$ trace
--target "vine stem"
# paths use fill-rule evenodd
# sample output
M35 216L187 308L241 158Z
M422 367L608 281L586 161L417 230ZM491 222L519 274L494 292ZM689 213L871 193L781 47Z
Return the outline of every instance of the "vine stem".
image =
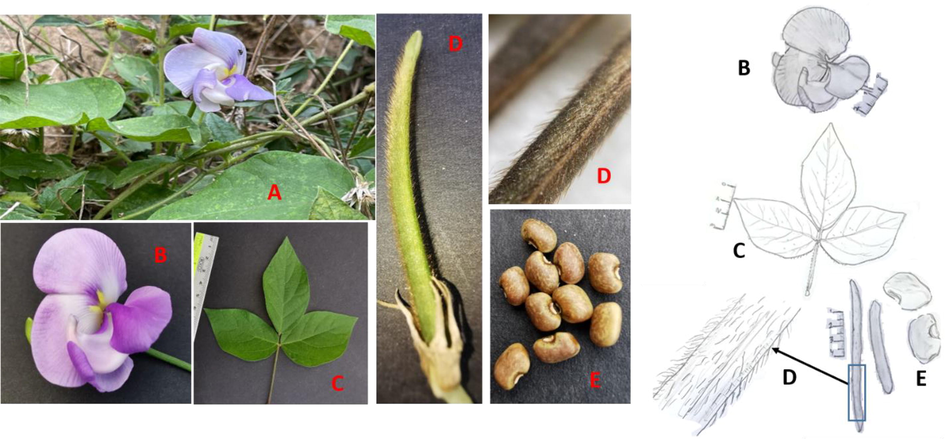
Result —
M109 40L108 52L104 61L102 67L97 76L98 77L102 77L107 70L111 61L114 53L115 41Z
M153 357L166 362L189 372L191 372L191 365L184 361L172 356L156 350L152 348L145 352L147 354Z
M820 246L820 240L818 239L815 247L812 254L811 262L809 270L809 275L807 283L805 292L805 296L810 296L810 293L812 286L817 258Z
M267 401L267 404L271 404L272 397L274 386L274 382L276 374L277 366L281 345L281 336L280 337L280 342L277 346L277 349L275 353L273 367L271 377L269 393Z
M297 116L326 88L341 62L344 58L354 42L353 40L349 40L348 44L345 47L320 85L311 95L308 99L301 104L292 114L293 117Z

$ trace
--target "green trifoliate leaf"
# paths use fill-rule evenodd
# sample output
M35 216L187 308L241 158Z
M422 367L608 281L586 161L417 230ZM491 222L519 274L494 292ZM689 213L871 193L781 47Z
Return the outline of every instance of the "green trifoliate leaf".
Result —
M246 361L258 361L268 358L276 351L278 342L278 334L258 316L248 311L241 309L203 309L209 318L212 330L221 349L228 353Z
M265 295L267 311L274 328L277 333L281 334L295 323L306 311L310 296L310 288L308 276L304 266L300 262L288 238L286 238L270 262L263 275L263 288Z
M314 311L306 314L284 334L282 341L282 346L287 356L294 362L302 366L312 367L333 361L345 353L354 326L357 321L356 317L324 311Z
M194 122L185 116L177 115L159 115L130 118L116 121L110 121L102 119L95 119L89 122L87 129L91 131L102 131L114 133L136 141L153 142L198 143L201 138L200 130Z

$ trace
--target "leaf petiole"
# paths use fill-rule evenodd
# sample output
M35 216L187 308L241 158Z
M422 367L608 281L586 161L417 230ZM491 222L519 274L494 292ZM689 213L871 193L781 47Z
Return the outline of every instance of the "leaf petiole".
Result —
M271 377L269 393L267 401L267 404L271 404L271 402L274 386L274 382L276 374L277 366L281 345L281 336L280 334L279 339L280 342L277 345L275 353L273 367Z

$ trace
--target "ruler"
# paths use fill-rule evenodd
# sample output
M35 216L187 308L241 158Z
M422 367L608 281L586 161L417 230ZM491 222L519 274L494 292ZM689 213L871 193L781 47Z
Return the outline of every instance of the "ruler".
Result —
M727 224L731 211L732 204L734 201L736 186L728 183L722 182L721 184L725 193L722 195L716 196L715 201L716 206L715 209L716 221L718 221L718 217L722 217L721 225L716 224L716 222L712 222L710 226L715 229L720 230L724 230Z
M192 341L194 340L198 324L201 316L211 271L214 260L219 238L215 236L200 233L196 233L193 246L194 252L194 266L192 312Z

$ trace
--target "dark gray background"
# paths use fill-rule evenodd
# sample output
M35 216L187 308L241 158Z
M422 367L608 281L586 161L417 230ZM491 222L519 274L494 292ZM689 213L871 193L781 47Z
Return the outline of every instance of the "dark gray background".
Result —
M454 285L461 296L472 337L466 344L464 387L475 402L481 402L481 313L481 309L482 104L482 60L481 15L385 15L377 16L378 109L380 114L386 114L394 69L404 45L411 34L418 29L423 32L423 44L415 75L412 118L414 155L416 161L415 178L419 180L419 189L416 193L424 209L437 263L434 269L440 276ZM436 402L423 375L403 314L394 310L378 307L377 354L377 402ZM379 165L377 221L377 298L393 303L396 290L400 288L407 298L406 282L397 250L387 203L384 166ZM377 120L380 137L377 150L378 164L384 163L386 121L381 116ZM449 52L449 35L458 35L464 40L460 52Z
M630 326L631 304L630 277L630 210L491 210L491 262L490 266L491 340L491 365L511 343L520 342L528 349L531 361L530 370L511 391L503 390L491 379L491 399L493 403L521 402L534 403L629 403L631 386L631 341ZM521 224L528 218L537 218L549 224L556 232L559 245L564 242L572 242L579 248L585 261L595 252L614 253L621 261L620 272L624 287L619 293L612 295L598 293L591 288L588 275L577 285L585 290L594 305L609 301L619 302L623 312L622 331L618 343L608 348L597 348L589 338L590 321L573 325L563 321L558 331L573 333L581 345L581 352L575 357L558 364L545 364L536 358L531 344L548 333L539 332L531 323L523 306L513 307L508 304L498 283L501 274L512 265L524 268L525 260L535 250L522 240L520 232ZM601 372L597 383L601 388L590 388L590 377L592 370ZM549 261L554 253L548 253Z
M37 371L24 331L25 319L33 315L45 295L36 286L32 277L33 264L42 245L57 232L72 228L88 228L97 230L109 236L121 250L126 262L128 288L118 301L124 302L131 291L144 286L156 286L168 292L172 300L172 319L152 348L190 363L191 230L189 224L150 223L146 224L85 223L81 224L33 223L5 223L1 225L0 259L2 291L0 295L2 354L2 382L0 394L3 403L73 402L90 403L105 402L190 403L190 373L142 353L133 355L134 367L126 383L114 393L100 393L90 385L73 388L59 387L48 382ZM166 247L167 262L154 263L156 246Z
M203 308L242 308L254 313L269 323L262 286L262 274L284 239L288 237L299 259L307 270L312 294L308 310L324 310L358 317L345 354L334 361L312 368L296 365L280 350L272 403L367 403L367 274L367 223L195 223L194 231L220 237ZM215 339L205 312L201 317L194 343L194 403L265 403L268 395L274 357L255 362L244 361L221 350ZM331 388L332 377L342 375L346 378L337 383L346 389L340 393Z

